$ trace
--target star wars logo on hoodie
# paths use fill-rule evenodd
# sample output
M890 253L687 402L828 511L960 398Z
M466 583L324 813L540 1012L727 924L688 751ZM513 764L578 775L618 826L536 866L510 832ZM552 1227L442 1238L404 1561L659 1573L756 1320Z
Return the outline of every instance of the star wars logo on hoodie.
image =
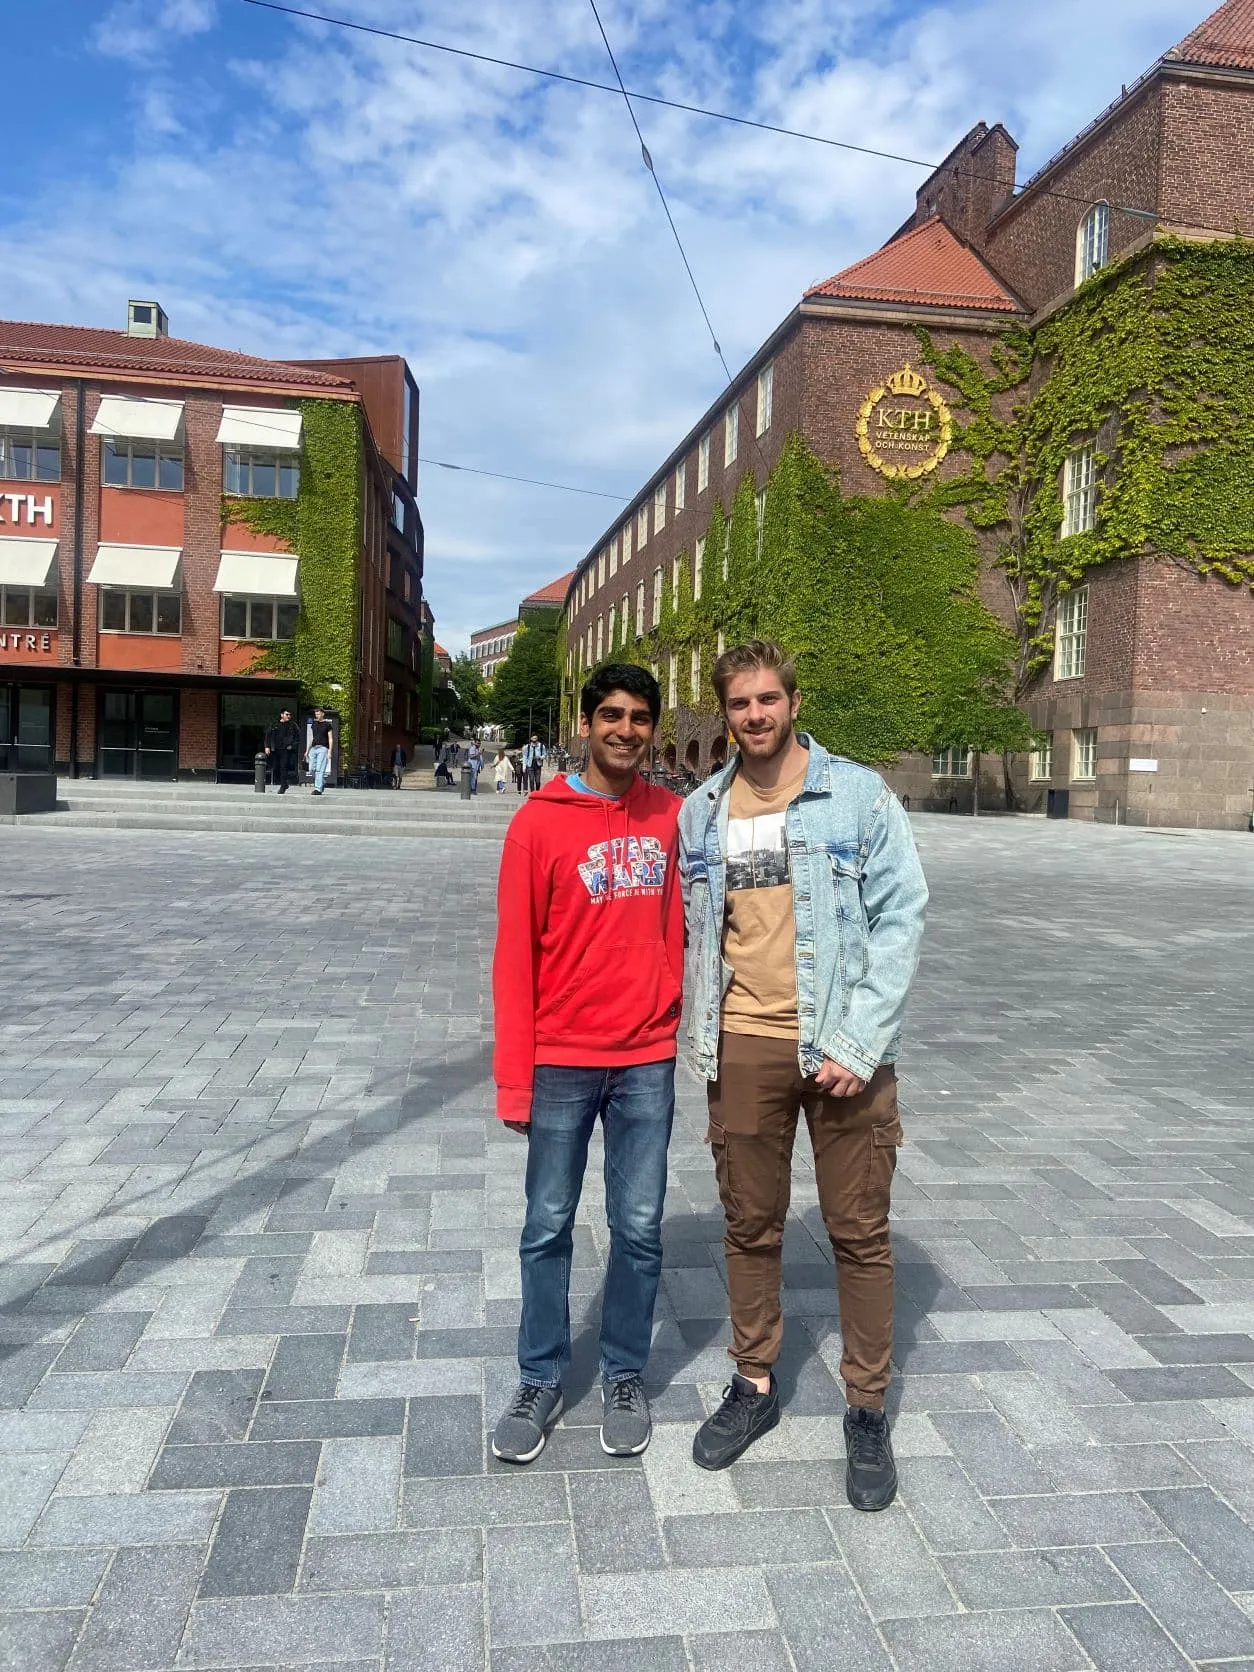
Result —
M658 839L648 836L626 836L591 845L588 849L588 859L577 868L592 901L599 901L615 896L627 896L661 892L666 881L666 851Z

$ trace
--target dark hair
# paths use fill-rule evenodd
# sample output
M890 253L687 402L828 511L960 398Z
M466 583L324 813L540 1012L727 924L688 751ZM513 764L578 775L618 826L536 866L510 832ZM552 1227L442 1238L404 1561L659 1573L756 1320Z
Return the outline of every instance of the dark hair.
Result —
M589 676L582 689L580 697L580 709L582 716L590 721L601 702L614 691L623 691L646 701L655 727L660 719L662 703L659 683L646 668L633 664L612 662L603 665Z

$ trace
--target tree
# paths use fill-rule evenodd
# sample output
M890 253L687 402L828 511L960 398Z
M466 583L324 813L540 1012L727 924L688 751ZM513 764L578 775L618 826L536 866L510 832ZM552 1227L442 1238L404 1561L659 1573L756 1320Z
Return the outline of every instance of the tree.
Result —
M467 732L477 731L488 717L488 693L484 683L480 666L468 655L462 655L453 659L450 666L449 681L455 696L445 718L452 729Z
M506 728L510 745L516 746L525 741L532 730L539 731L551 743L548 731L551 717L559 717L560 691L557 652L557 611L550 618L544 617L520 624L506 660L497 668L489 698L488 717Z

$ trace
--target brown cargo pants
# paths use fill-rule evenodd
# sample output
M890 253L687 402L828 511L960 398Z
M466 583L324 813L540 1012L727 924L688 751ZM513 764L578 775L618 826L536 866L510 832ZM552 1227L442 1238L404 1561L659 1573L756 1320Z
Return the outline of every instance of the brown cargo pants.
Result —
M888 1223L892 1178L902 1137L893 1066L882 1065L862 1093L845 1099L826 1095L801 1074L795 1040L724 1033L720 1043L719 1079L709 1086L709 1135L725 1217L725 1246L733 1340L729 1351L743 1376L766 1377L779 1356L782 1340L781 1282L783 1234L790 1196L792 1154L799 1114L804 1111L811 1138L820 1208L835 1254L843 1340L842 1373L849 1403L880 1410L890 1378L893 1322L894 1273Z

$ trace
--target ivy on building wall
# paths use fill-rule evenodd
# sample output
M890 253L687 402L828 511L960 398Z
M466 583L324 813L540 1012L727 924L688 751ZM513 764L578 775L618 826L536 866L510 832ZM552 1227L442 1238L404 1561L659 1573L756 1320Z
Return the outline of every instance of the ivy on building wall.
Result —
M341 401L303 399L294 403L302 414L302 450L299 492L295 500L223 496L223 519L283 539L299 558L300 609L293 639L267 643L250 666L249 672L273 672L301 680L302 701L339 712L341 747L352 758L358 693L357 654L359 579L362 540L361 495L363 444L361 415L357 406Z
M677 596L672 571L664 571L662 608L657 626L636 639L634 593L625 623L620 608L611 653L657 666L665 698L675 655L678 705L713 717L718 707L710 679L721 636L728 645L756 636L774 637L795 655L805 700L803 722L826 747L864 762L888 763L904 752L958 742L986 748L1026 747L1029 727L1008 696L1014 641L978 597L979 548L972 534L932 506L910 503L899 493L883 499L849 499L799 436L790 436L761 497L753 477L742 481L729 517L716 505L706 532L699 599L694 591L692 554L681 554ZM662 743L674 742L678 725L673 710L663 718ZM700 694L690 698L693 652L700 655Z
M955 394L956 429L952 451L968 459L965 473L929 488L925 502L940 510L959 510L972 526L997 536L997 562L1014 612L1017 639L1016 696L1024 697L1051 660L1057 602L1101 565L1151 555L1234 585L1254 583L1254 245L1243 239L1202 244L1160 237L1152 246L1096 274L1030 337L1020 330L1004 336L987 370L960 346L940 353L922 332L923 358ZM1097 480L1096 526L1063 538L1066 457L1085 443L1094 445Z

